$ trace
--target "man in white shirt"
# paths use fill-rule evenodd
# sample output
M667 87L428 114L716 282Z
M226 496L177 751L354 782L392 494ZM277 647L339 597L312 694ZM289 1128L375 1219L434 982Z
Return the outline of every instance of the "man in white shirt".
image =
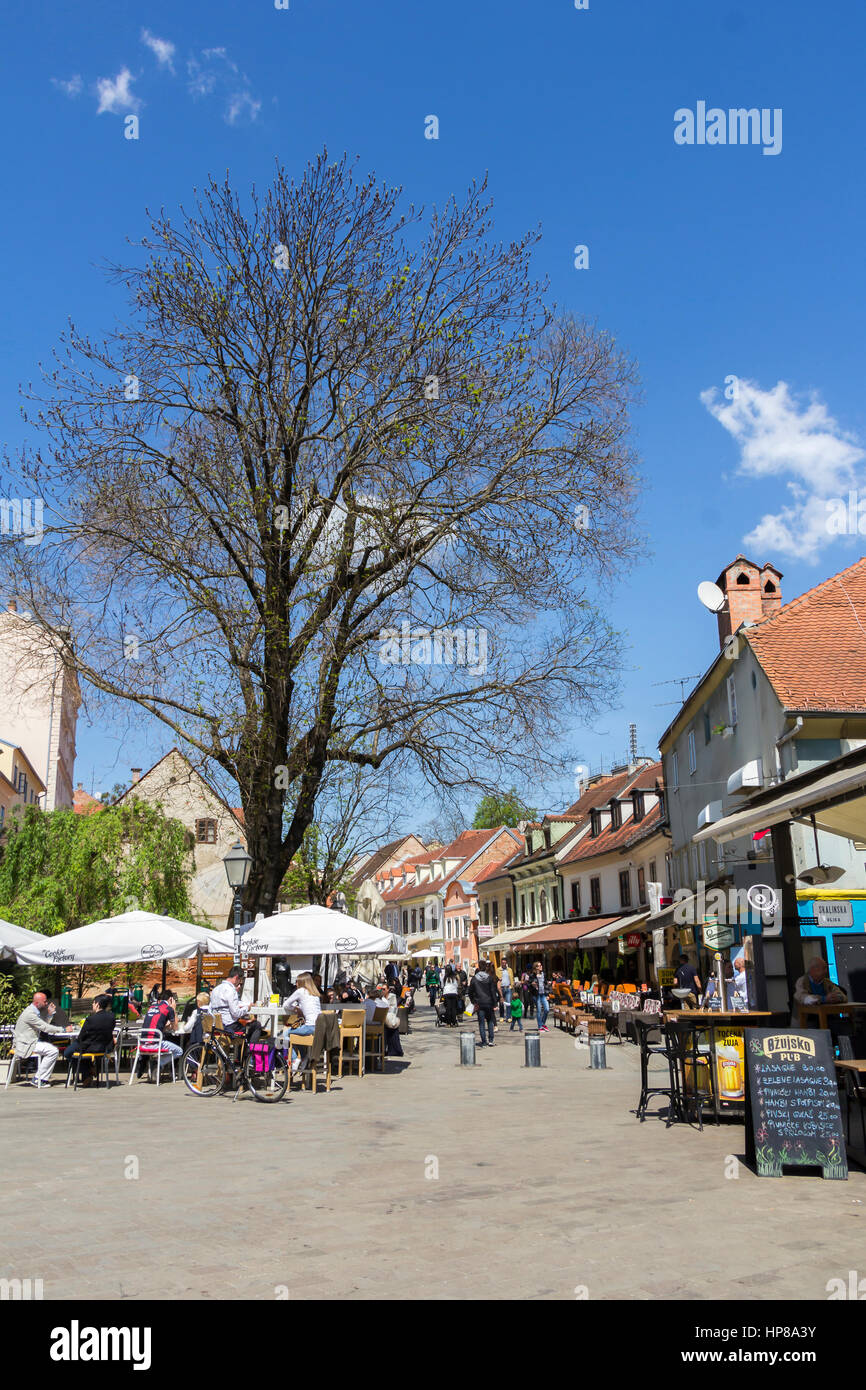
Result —
M229 1032L239 1032L238 1020L245 1014L245 1007L242 1002L241 995L245 974L241 967L233 967L226 978L217 985L211 993L210 1006L212 1013L218 1014L225 1030Z
M510 1006L512 995L513 982L511 973L507 964L503 962L500 977L501 993L499 1001L499 1011L500 1019L505 1020L507 1013L510 1017Z

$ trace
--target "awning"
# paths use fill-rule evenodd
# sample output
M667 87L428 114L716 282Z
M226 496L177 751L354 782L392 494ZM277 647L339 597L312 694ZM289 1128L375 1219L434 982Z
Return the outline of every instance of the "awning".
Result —
M618 916L595 916L590 919L581 919L570 922L551 923L546 926L515 934L510 944L517 947L538 945L546 948L555 945L569 946L593 933L606 929L609 925L620 920Z
M866 763L861 757L854 766L840 767L816 779L808 774L802 779L791 779L752 801L750 805L698 831L692 838L695 842L712 839L718 842L727 842L787 821L814 816L818 828L851 838L866 839Z
M484 950L493 950L497 951L508 950L528 934L518 928L498 934L490 938L479 938L479 946Z

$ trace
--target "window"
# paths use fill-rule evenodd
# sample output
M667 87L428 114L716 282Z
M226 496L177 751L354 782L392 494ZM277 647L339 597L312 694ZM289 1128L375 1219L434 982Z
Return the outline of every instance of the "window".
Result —
M633 808L633 821L638 822L644 818L645 812L645 800L643 792L637 791L632 794Z
M512 901L510 897L507 897L505 901L505 919L506 929L510 929L512 922Z
M690 775L694 774L696 770L696 743L694 730L688 733L688 758Z
M623 908L631 907L631 887L630 874L628 870L624 870L619 873L619 881L620 903Z
M705 711L703 716L704 734L705 744L709 744L711 740L711 726L709 714Z
M616 830L620 828L622 823L622 809L619 801L613 800L610 804L610 825L612 830Z
M530 920L534 923L536 919L535 912L535 894L534 891L530 893Z
M525 895L522 894L520 900L520 922L522 926L526 923L526 904Z
M672 790L677 790L679 786L678 759L678 754L675 750L671 756Z
M645 905L647 902L646 877L644 867L640 866L637 873L638 883L638 899L640 905Z
M492 906L492 924L494 928L498 927L499 919L499 906L498 899L493 901Z
M424 934L425 928L425 909L422 907L418 909L418 916L419 932Z
M559 890L558 885L555 885L552 890L553 912L553 919L557 921L560 920L559 899Z
M404 910L402 915L403 917L403 930L404 934L408 934L408 911Z
M571 905L575 915L580 916L580 884L578 880L574 880L571 884Z
M734 676L727 677L727 691L729 718L729 723L731 727L736 727L737 723L737 702Z
M464 916L463 921L463 936L464 940L469 938L469 918Z
M657 873L656 861L650 861L649 868L649 878L651 882L658 882Z
M483 922L485 926L490 924L490 906L489 902L485 902L483 906Z
M599 835L601 826L601 820L600 811L593 809L590 814L591 822L590 837L594 838Z
M450 919L446 919L445 926L445 940L451 940L451 923Z
M599 877L592 877L590 880L590 897L591 905L596 911L600 911L601 907L601 886Z
M196 840L198 843L215 844L217 837L217 827L215 819L202 818L196 820L195 824L196 830Z

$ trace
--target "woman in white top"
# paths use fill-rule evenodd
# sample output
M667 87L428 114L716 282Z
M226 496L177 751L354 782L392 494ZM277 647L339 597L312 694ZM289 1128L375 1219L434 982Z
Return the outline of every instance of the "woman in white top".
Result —
M315 1031L316 1021L321 1011L321 997L311 974L305 972L298 976L296 990L288 997L287 1006L291 1009L295 1009L302 1013L304 1021L302 1026L291 1029L293 1033L301 1035L312 1035ZM292 1048L292 1071L296 1072L300 1066L302 1058L298 1050Z
M457 1019L458 985L453 967L449 965L445 972L445 981L443 987L443 1000L445 1012L445 1021L447 1026L457 1027Z

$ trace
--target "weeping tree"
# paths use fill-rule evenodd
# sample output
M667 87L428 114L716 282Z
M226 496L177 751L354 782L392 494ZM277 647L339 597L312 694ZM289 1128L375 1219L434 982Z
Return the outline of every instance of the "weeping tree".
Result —
M620 640L593 602L601 578L620 572L636 551L633 514L637 470L629 436L636 370L605 331L558 312L530 272L535 234L503 246L491 240L491 209L483 184L429 212L403 206L402 195L322 153L295 182L278 165L271 186L242 198L228 182L209 182L188 212L154 214L126 264L108 268L128 304L113 332L95 338L71 323L37 387L26 390L30 443L6 464L8 479L44 504L43 537L4 538L5 579L38 632L77 673L88 698L124 703L160 722L209 775L236 789L254 862L244 905L267 913L316 813L317 796L331 764L374 771L390 765L405 787L485 791L562 772L560 734L578 716L591 714L616 687Z

